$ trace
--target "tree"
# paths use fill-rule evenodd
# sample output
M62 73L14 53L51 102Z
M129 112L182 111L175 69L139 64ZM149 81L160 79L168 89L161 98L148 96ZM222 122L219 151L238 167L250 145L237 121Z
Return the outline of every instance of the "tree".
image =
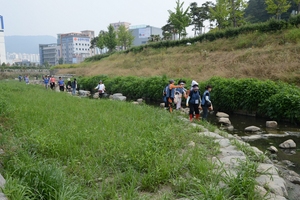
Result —
M168 23L161 28L162 30L163 40L170 40L172 39L172 35L176 33L176 30L174 30L174 26L170 24L169 20Z
M60 57L58 61L59 66L60 65L64 63L64 61L62 57Z
M229 2L229 12L230 16L229 19L234 28L241 25L245 23L244 18L244 13L246 8L248 4L244 1L246 0L228 0Z
M110 24L108 27L108 31L105 35L104 33L104 45L109 49L109 53L110 52L114 51L117 45L117 42L116 33L113 26Z
M230 25L229 20L229 14L230 12L228 8L229 8L229 1L225 0L216 0L216 4L212 7L210 9L210 17L212 20L216 20L217 26L220 29L228 27Z
M147 39L149 39L148 42L157 42L161 40L159 33L158 35L152 35L154 34L150 35L151 36Z
M123 50L125 50L132 45L132 43L134 39L134 37L130 31L126 29L127 28L123 25L121 25L118 29L117 33L118 45L122 47Z
M294 1L297 6L297 14L299 14L300 10L300 0L294 0Z
M281 14L287 12L287 11L290 7L291 6L289 2L286 0L267 0L265 1L267 5L266 11L267 10L269 14L274 14L276 15L276 19L279 20L281 19Z
M176 5L175 12L174 12L170 10L168 11L170 15L168 21L169 21L172 26L173 24L175 31L176 29L179 36L179 39L181 39L182 34L183 36L187 34L186 31L186 27L188 27L189 26L191 21L190 19L189 12L188 14L189 7L185 10L183 10L183 6L184 2L180 4L180 0L177 0Z
M102 29L99 33L97 40L96 45L100 50L101 55L102 53L102 51L105 47L105 39L104 39L106 34L108 33L103 30Z

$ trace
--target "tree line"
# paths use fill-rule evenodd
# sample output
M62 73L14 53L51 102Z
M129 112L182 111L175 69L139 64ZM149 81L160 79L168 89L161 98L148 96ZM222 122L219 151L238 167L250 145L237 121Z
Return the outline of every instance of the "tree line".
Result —
M162 38L158 35L152 35L148 38L148 42L157 42L163 40L180 40L187 37L186 27L192 26L193 33L194 37L201 35L205 32L206 27L212 31L217 29L220 30L235 27L239 27L253 23L264 22L272 18L279 20L283 19L285 20L289 19L291 15L299 14L300 10L300 0L231 0L216 0L216 2L208 1L199 6L197 2L193 2L186 8L184 8L184 2L177 0L175 10L168 10L169 16L166 23L162 28ZM91 40L91 47L98 47L101 51L101 55L105 47L110 53L116 50L127 50L132 45L134 38L131 31L122 24L116 31L112 25L109 25L107 31L101 30L98 36ZM208 23L208 27L204 25Z

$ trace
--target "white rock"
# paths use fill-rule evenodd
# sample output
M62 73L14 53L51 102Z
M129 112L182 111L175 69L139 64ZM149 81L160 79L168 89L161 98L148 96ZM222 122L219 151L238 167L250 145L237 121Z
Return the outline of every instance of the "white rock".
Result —
M280 144L279 147L287 149L288 148L296 148L296 143L291 139L288 140Z
M227 118L222 117L221 119L220 117L218 121L220 121L218 122L226 125L231 125L231 120L230 122L229 118Z
M229 118L229 115L227 113L221 112L217 112L216 115L218 117L223 118L221 117L225 118Z
M277 122L275 121L266 121L266 127L269 128L273 128L277 127Z
M267 149L273 153L277 153L278 151L278 149L276 147L272 146L271 146Z
M248 126L250 127L246 127L245 130L247 132L256 132L262 130L258 127L254 126Z

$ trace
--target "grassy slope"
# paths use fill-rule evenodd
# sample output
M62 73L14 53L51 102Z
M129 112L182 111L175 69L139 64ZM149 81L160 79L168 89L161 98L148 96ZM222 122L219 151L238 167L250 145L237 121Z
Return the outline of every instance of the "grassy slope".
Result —
M194 79L200 81L209 79L213 76L242 78L247 77L255 77L261 79L281 80L294 83L299 84L300 72L299 66L300 56L300 47L299 43L300 39L300 32L297 28L268 34L256 32L251 34L241 35L236 38L222 39L212 42L197 43L190 46L169 48L167 49L145 49L142 53L116 54L97 62L85 63L80 64L70 69L59 69L57 73L62 74L68 73L80 75L89 76L104 74L112 76L118 75L123 76L133 75L138 76L144 76L167 75L168 77L177 78L185 77Z

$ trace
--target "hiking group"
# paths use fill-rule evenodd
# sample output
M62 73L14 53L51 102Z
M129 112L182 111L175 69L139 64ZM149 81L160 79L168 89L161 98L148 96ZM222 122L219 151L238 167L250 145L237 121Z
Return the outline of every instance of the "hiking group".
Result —
M60 76L58 81L57 82L58 87L59 85L59 90L63 92L66 90L68 92L72 92L72 95L74 95L76 94L77 84L76 78L74 78L72 82L70 78L66 79L69 81L65 84L65 83L64 79L61 77ZM45 75L47 76L42 76L43 82L46 89L50 88L49 87L53 90L55 90L56 86L56 80L54 76L52 74L51 78L50 75Z
M196 120L200 120L200 110L202 110L202 120L207 120L208 110L213 110L212 101L211 103L210 96L210 91L212 90L212 86L208 85L205 87L205 91L201 97L198 83L197 82L193 80L191 84L191 88L187 90L187 89L184 88L185 84L185 82L181 80L178 83L178 85L175 85L175 81L174 80L170 80L168 85L164 88L163 93L163 99L165 103L165 106L169 111L171 114L173 111L174 103L176 106L176 110L177 110L181 109L182 101L183 96L186 100L186 105L189 109L189 118L191 122L192 122L195 117Z

